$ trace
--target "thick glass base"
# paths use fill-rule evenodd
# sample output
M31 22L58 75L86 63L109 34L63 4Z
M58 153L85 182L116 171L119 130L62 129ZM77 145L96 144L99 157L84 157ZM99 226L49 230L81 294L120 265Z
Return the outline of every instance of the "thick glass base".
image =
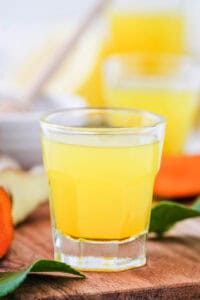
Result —
M69 236L62 234L55 229L53 233L54 237L54 254L55 260L64 262L80 270L89 271L120 271L142 266L146 264L146 251L145 247L146 237L146 233L142 233L140 236L134 237L124 240L102 241L79 239L75 239Z

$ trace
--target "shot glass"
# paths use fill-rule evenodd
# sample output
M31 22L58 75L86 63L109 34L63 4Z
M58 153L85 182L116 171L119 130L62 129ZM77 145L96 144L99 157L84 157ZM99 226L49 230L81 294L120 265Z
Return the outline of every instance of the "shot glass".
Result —
M104 94L105 105L115 107L127 107L147 110L162 115L166 118L167 125L164 146L164 154L174 154L183 152L189 134L192 130L199 103L200 73L200 68L197 62L188 56L165 54L119 54L108 57L104 64L103 70Z
M148 230L151 207L154 179L159 168L165 124L165 120L161 116L140 110L111 108L79 108L52 112L44 116L41 121L43 153L46 172L48 177L53 238L55 259L69 264L81 270L112 271L118 271L144 265L146 261L145 243Z

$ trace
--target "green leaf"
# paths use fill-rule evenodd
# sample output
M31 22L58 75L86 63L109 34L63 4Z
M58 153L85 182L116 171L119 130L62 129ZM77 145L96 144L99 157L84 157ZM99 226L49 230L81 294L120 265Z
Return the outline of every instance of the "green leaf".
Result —
M193 205L192 208L200 212L200 198L198 198Z
M199 217L200 215L200 208L198 203L198 207L197 208L197 204L191 207L180 204L175 202L167 201L163 201L158 204L152 208L150 224L150 228L149 231L152 232L156 233L161 236L179 221L194 217Z
M65 263L63 263L51 260L38 260L31 264L30 266L23 270L14 272L1 272L0 275L0 297L5 296L9 293L13 291L22 284L27 277L30 272L62 272L71 274L76 275L82 278L85 278L85 275L74 269Z

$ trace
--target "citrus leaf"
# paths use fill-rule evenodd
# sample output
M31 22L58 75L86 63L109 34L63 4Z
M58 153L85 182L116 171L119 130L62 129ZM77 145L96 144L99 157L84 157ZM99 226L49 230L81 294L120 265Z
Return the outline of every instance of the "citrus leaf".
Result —
M195 205L191 207L174 202L168 201L162 201L153 207L151 213L150 227L149 231L152 232L159 234L157 235L162 235L178 222L189 218L195 217L199 217L200 215L200 207L196 205Z
M0 272L0 297L5 296L9 293L13 291L22 284L27 277L29 273L34 272L61 272L76 275L82 278L85 278L85 275L74 269L70 266L65 263L55 261L51 260L47 260L43 259L44 260L40 260L36 261L26 268L26 269L14 272Z
M200 211L200 198L198 198L193 205L192 208L198 211Z

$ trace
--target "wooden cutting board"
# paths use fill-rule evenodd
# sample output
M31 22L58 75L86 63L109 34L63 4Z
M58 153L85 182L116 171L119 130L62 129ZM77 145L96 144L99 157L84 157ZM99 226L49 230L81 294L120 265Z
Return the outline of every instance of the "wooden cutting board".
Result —
M200 219L193 219L183 222L178 225L162 240L158 240L150 238L148 242L148 264L144 267L118 273L97 273L95 272L87 273L87 279L83 280L77 280L64 277L45 277L41 275L30 275L27 281L13 293L4 299L19 299L23 300L44 299L74 299L79 300L87 299L91 300L112 299L124 300L135 299L158 299L167 300L200 299ZM10 251L6 258L0 262L0 270L10 270L22 268L37 258L52 258L52 244L50 226L49 213L47 204L42 204L26 222L22 224L16 229L14 242Z

